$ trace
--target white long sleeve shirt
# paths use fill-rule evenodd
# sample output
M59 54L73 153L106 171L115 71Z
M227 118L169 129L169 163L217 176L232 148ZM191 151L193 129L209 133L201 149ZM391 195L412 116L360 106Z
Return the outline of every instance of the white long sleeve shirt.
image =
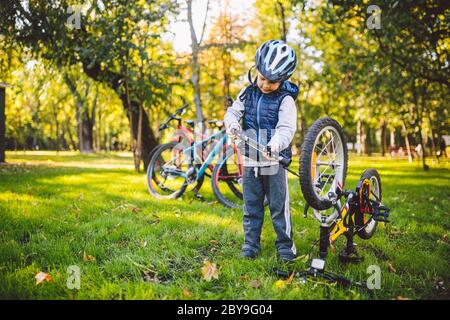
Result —
M286 96L282 101L279 109L278 122L275 128L275 132L267 145L276 148L280 151L286 149L292 141L297 127L297 112L294 100L291 96ZM245 89L244 87L239 94L237 99L235 99L231 107L229 107L225 115L224 120L226 128L228 128L234 123L240 124L240 122L243 116L245 107L243 102L239 98ZM244 165L253 167L257 166L260 167L278 164L273 161L256 161L246 157L245 160Z

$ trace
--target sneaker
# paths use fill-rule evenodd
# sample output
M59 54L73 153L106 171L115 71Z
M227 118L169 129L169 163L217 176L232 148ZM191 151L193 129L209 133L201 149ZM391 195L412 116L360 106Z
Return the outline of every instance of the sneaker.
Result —
M250 250L243 250L240 255L241 258L251 259L255 259L258 255L259 254L255 252Z
M296 258L296 255L292 253L283 252L283 254L278 253L278 257L281 262L286 264L290 264L294 262Z

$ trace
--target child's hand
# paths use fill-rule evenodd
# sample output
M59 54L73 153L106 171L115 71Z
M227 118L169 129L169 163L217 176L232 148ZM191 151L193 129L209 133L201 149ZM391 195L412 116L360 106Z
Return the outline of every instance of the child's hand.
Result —
M272 140L268 143L268 147L270 147L271 153L275 153L278 154L281 150L280 151L280 146L277 139L274 136L274 139L270 139Z
M241 128L239 124L235 122L234 121L227 129L227 134L231 137L233 137L241 131Z

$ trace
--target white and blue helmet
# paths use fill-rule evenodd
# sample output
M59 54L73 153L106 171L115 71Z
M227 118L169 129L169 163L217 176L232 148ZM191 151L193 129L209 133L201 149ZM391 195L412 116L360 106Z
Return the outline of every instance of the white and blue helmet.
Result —
M297 58L294 50L282 40L270 40L263 43L258 49L255 55L255 62L257 70L270 81L277 82L281 82L288 79L293 73L297 65Z

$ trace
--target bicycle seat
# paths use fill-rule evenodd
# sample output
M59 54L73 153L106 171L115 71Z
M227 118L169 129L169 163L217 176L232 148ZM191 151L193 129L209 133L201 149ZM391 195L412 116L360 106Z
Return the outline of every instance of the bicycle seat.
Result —
M223 127L224 127L224 121L222 120L209 120L208 123L216 126L220 129Z
M185 123L192 128L194 128L195 124L195 121L193 120L184 120Z

